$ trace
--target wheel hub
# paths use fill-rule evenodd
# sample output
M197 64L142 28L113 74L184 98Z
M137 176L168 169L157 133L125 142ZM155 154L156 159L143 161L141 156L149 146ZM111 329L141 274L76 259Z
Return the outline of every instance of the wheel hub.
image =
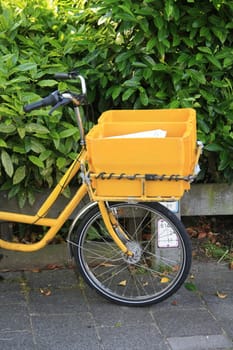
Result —
M141 258L142 254L142 250L140 244L137 242L131 241L126 243L126 248L127 246L128 250L132 252L132 256L124 255L123 257L126 262L130 264L135 264L139 262Z

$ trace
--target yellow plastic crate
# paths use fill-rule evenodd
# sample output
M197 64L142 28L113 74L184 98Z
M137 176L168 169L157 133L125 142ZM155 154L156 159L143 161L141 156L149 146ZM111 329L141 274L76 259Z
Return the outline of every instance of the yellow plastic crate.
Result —
M154 174L170 176L172 175L187 176L193 173L194 168L196 161L196 124L195 111L192 109L171 109L169 110L151 110L135 111L127 110L105 112L99 119L99 123L93 127L86 137L88 160L89 168L90 172L95 174L92 178L92 186L97 197L131 197L144 198L162 197L167 198L171 197L180 198L185 190L189 189L190 186L188 182L183 180L154 180L136 179L132 180L126 178L122 179L114 178L109 179L95 178L100 173L126 174L130 175L139 174L143 175L148 174ZM165 138L130 138L124 135L140 132L149 131L159 129L165 130L167 134Z
M102 179L100 178L96 179L96 174L92 174L91 179L93 192L93 196L95 200L99 200L103 199L111 201L127 200L131 200L133 199L141 201L162 201L179 200L182 196L184 192L190 189L190 183L184 180L174 181L165 180L161 181L148 181L140 179L128 180L130 179Z
M172 122L185 122L185 123L189 122L196 123L196 113L194 109L188 108L182 108L178 109L161 109L155 110L157 109L151 110L109 110L102 113L98 120L98 123L113 122Z

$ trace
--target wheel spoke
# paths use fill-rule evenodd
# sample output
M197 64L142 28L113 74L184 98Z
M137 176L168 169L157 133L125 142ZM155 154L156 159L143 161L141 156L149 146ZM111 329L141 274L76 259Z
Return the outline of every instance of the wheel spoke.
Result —
M71 243L75 252L75 257L77 260L77 264L83 276L88 283L107 298L124 305L145 305L161 301L176 291L181 285L187 276L191 262L191 253L189 241L184 228L174 214L172 215L168 210L157 203L151 204L139 203L135 204L123 203L117 203L113 205L111 203L112 211L120 225L122 229L130 239L129 248L134 253L132 257L123 254L119 249L107 232L98 208L93 208L91 213L87 215L78 229L78 234ZM169 234L176 239L177 244L166 247L159 245L159 236L158 224L162 221L168 229L166 232L163 228L162 234L169 243Z

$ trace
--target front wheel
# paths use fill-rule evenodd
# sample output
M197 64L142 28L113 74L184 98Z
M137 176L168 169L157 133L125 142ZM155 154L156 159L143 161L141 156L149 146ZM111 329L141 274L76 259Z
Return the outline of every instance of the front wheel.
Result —
M116 245L106 229L98 205L86 214L74 233L72 243L72 248L78 269L86 282L104 297L119 304L131 306L142 306L160 302L176 292L185 280L190 270L192 253L189 238L184 227L175 215L165 207L158 203L109 203L110 208L124 231L130 239L129 248L136 253L133 258L125 256Z

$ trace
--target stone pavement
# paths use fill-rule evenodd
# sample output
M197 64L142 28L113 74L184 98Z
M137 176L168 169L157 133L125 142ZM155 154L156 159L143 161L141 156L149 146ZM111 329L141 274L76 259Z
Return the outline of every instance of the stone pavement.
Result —
M68 255L63 245L47 247L40 251L33 253L24 253L0 251L4 256L0 263L0 297L1 303L0 326L0 349L5 350L77 350L123 350L127 349L160 350L202 350L233 349L233 272L228 269L226 265L213 262L193 262L191 281L197 286L197 291L188 291L184 286L174 295L162 303L142 308L132 308L119 306L109 302L99 296L85 284L77 279L72 269L68 268ZM63 268L53 270L51 265L47 269L43 269L47 264L61 264Z

